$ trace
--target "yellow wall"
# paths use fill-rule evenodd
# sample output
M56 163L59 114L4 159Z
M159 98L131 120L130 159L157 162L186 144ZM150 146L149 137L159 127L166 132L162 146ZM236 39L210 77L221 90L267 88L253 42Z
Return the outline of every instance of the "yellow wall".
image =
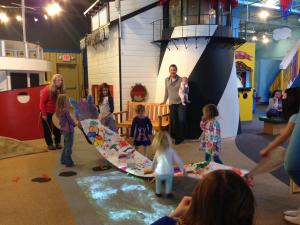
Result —
M61 73L64 77L64 82L66 89L68 95L78 100L80 97L84 97L84 83L83 70L82 55L79 53L64 53L48 52L44 52L44 59L49 61L52 62L52 69L51 71L47 73L47 81L50 81L52 76L57 73ZM71 57L71 61L64 61L62 57L64 56L62 55L67 55Z
M239 91L239 96L240 116L240 120L243 121L250 121L253 119L253 115L252 110L253 112L253 89L252 89L248 91ZM252 69L251 76L251 86L254 87L255 69L255 43L247 42L237 49L236 51L242 51L252 56L251 60L245 59L236 59L236 62L240 61L246 64L246 65ZM244 94L246 94L248 98L243 98Z

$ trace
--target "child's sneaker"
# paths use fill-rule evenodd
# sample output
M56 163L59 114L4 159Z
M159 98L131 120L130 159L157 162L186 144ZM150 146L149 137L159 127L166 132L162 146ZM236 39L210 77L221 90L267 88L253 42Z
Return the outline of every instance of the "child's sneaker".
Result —
M156 197L162 197L162 194L156 193L155 192Z

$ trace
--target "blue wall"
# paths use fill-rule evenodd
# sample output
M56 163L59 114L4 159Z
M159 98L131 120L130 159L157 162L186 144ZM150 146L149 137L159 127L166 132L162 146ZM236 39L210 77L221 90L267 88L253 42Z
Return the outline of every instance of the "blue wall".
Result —
M258 60L257 58L256 63L255 78L257 86L257 93L261 98L260 102L268 102L269 96L269 88L275 79L277 74L278 74L279 69L279 65L281 62L281 60L266 59L262 59Z

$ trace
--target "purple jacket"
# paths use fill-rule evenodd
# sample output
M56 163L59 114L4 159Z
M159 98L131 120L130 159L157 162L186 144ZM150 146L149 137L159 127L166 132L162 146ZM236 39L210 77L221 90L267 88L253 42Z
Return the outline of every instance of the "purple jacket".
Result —
M73 133L74 131L74 129L75 125L76 125L69 112L68 109L63 109L62 113L59 116L59 120L61 128L60 129L62 133Z

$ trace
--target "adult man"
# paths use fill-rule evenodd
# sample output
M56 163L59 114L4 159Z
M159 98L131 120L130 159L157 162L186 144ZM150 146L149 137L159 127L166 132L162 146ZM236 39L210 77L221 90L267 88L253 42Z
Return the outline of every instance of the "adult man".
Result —
M177 66L173 64L169 66L169 70L170 76L165 79L165 95L163 103L165 103L169 98L170 117L171 115L170 131L171 137L175 139L175 144L180 144L185 139L186 129L186 107L182 105L181 100L179 94L179 90L182 79L178 74L177 76Z

